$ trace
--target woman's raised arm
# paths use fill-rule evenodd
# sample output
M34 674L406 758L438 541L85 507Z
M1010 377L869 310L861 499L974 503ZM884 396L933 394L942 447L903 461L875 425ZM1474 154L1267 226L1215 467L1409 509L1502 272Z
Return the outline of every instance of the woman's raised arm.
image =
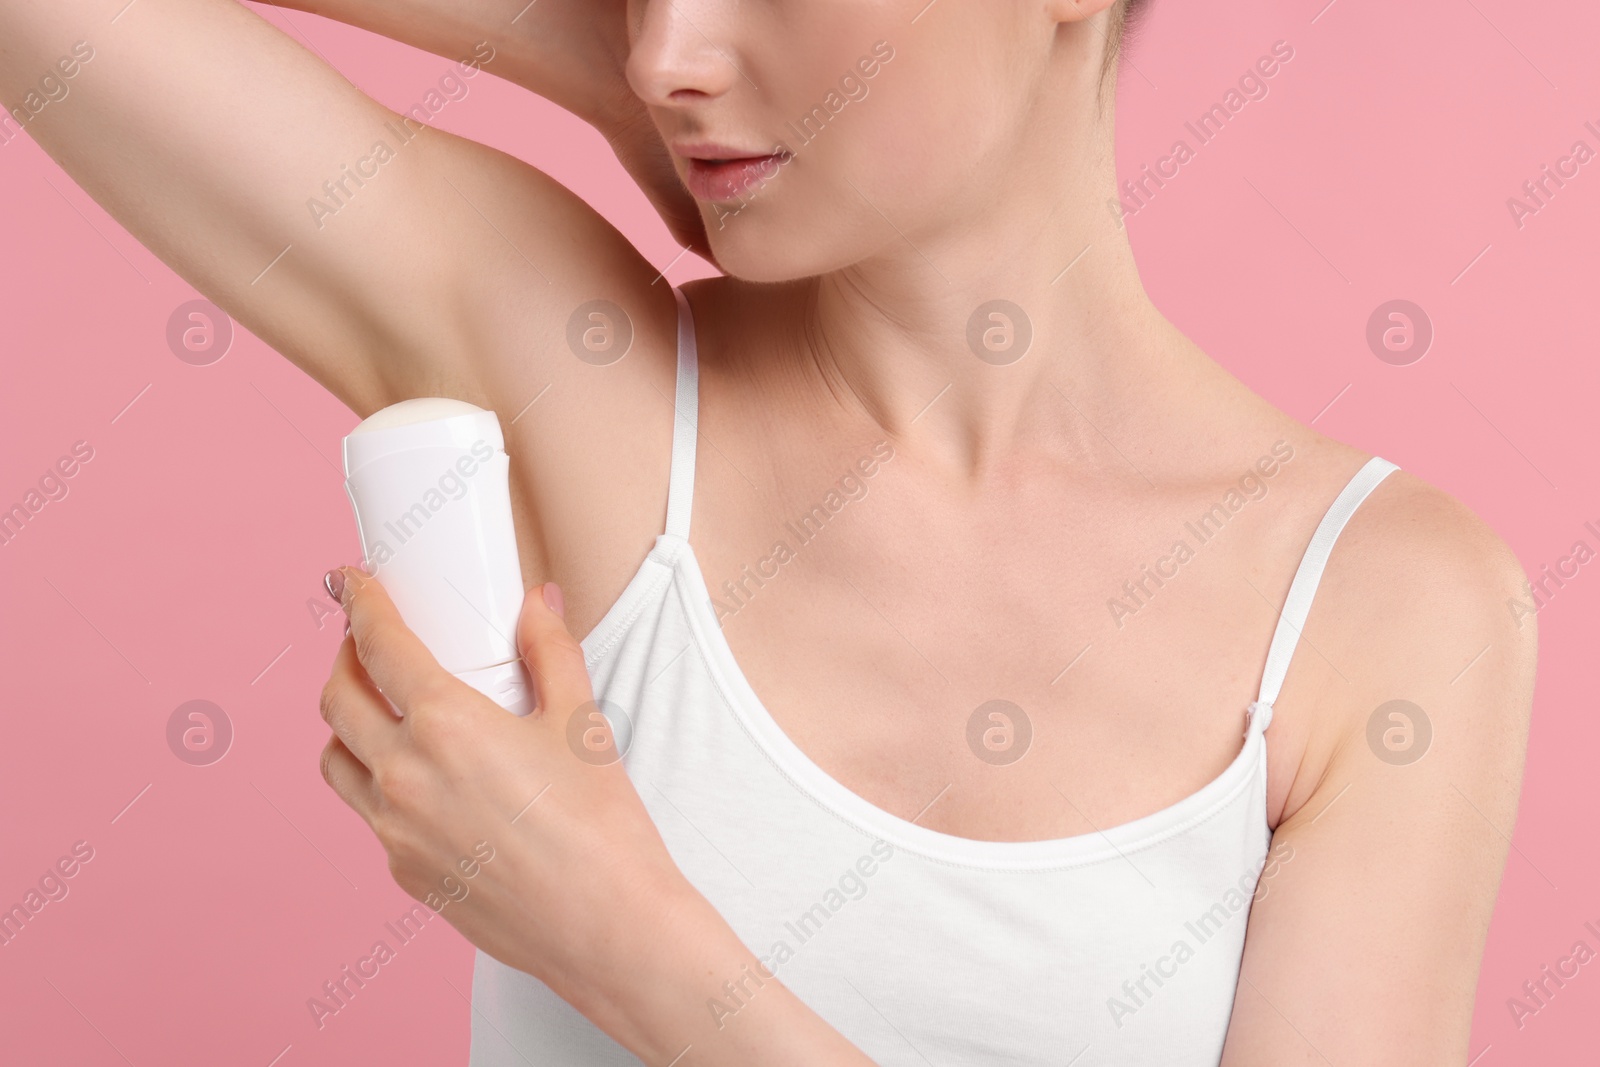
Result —
M362 415L409 395L453 395L484 402L476 384L487 288L535 293L518 311L526 328L559 334L571 309L597 293L644 292L654 271L619 233L560 184L503 153L403 118L369 98L313 54L235 0L0 0L0 94L13 128L21 126L124 227L194 286ZM576 360L552 360L548 378L570 372Z

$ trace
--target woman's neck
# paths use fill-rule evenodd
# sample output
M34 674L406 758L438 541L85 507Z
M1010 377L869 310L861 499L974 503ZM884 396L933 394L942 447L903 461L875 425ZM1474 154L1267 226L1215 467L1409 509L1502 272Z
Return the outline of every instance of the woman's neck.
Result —
M789 287L762 319L770 332L775 310L789 339L786 370L814 383L849 416L868 418L903 449L922 454L955 476L974 478L1019 452L1048 453L1082 464L1106 454L1108 423L1126 423L1132 396L1153 397L1175 378L1193 378L1197 353L1163 318L1144 292L1126 234L1107 207L1105 197L1082 186L990 205L983 215L963 215L939 232L908 234L873 259Z

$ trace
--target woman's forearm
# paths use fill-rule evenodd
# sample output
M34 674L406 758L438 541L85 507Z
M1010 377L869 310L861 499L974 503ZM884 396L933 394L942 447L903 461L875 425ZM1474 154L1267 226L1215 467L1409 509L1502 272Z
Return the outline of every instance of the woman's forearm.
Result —
M396 0L262 0L268 5L308 12L368 30L446 58L458 60L471 55L485 41L494 49L493 59L482 65L488 70L551 101L604 130L614 112L625 105L622 67L626 57L620 4L610 5L589 0ZM606 17L606 6L616 6L615 17Z
M869 1067L872 1061L806 1005L746 947L708 901L685 883L667 908L664 926L639 940L629 958L616 963L608 987L588 1012L594 1021L647 1064L704 1067Z

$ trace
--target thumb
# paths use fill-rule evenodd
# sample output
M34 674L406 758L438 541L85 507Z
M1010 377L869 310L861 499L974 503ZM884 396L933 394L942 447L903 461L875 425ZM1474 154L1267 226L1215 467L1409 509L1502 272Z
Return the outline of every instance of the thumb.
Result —
M519 618L517 636L520 653L532 676L540 715L548 717L553 710L560 723L576 708L592 699L592 689L581 644L569 633L564 620L564 599L559 586L552 582L533 588L525 598Z

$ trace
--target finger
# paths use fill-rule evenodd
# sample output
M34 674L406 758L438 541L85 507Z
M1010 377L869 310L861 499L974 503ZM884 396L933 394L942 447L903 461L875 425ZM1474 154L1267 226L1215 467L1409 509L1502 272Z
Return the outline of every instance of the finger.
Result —
M345 578L340 600L350 620L350 630L358 660L377 689L404 715L420 703L442 698L456 680L446 672L423 642L405 623L389 595L378 580L355 567L338 568Z
M321 773L327 783L345 803L359 814L368 824L372 824L377 798L373 775L336 735L330 739L321 754Z
M560 588L551 582L531 590L524 602L518 625L519 650L532 675L540 714L555 711L563 723L570 712L591 699L592 691L581 645L569 632L563 618L564 606Z
M335 735L358 760L369 769L401 743L401 722L358 660L354 635L346 635L337 652L329 678L321 693L320 706L321 715Z

